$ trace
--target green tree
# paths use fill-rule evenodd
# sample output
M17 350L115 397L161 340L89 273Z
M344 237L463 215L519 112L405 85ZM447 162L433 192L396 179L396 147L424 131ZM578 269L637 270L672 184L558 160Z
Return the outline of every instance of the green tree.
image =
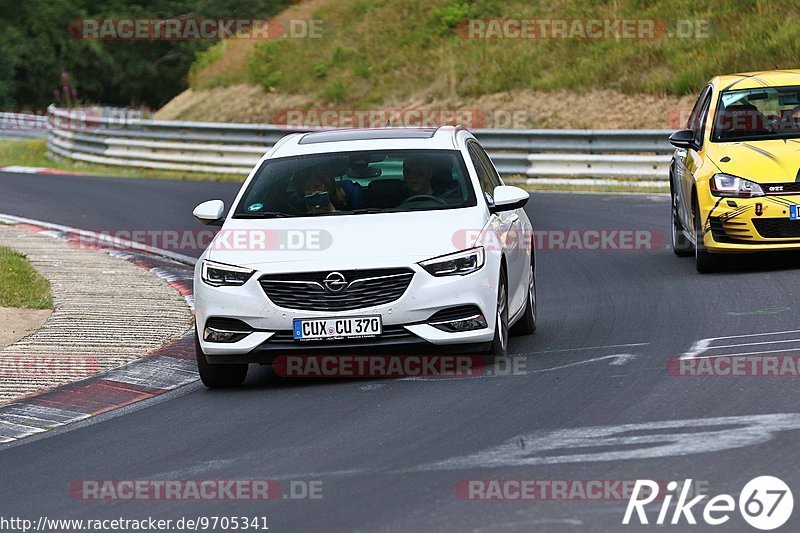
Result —
M128 0L25 0L17 3L5 2L0 5L0 18L3 22L0 33L0 104L3 108L16 107L43 107L53 101L55 91L61 88L62 72L68 72L70 82L82 101L107 104L159 107L186 88L186 75L197 54L210 46L213 41L149 41L121 40L111 41L80 39L69 34L70 24L82 18L169 18L174 17L197 18L266 18L274 15L289 4L291 0L151 0L139 3Z

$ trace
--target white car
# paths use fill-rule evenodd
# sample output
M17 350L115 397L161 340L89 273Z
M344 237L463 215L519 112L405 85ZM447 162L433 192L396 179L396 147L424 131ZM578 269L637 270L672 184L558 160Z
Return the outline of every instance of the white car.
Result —
M271 364L278 355L292 351L369 349L377 353L390 345L405 351L418 348L436 353L449 349L506 355L508 333L531 334L536 328L535 260L531 224L523 208L530 196L524 189L504 185L489 158L474 136L460 126L432 128L351 129L292 134L280 140L255 167L241 189L227 217L222 200L212 200L199 205L193 213L198 222L223 226L197 263L194 282L198 367L203 383L210 387L237 386L244 381L249 363Z

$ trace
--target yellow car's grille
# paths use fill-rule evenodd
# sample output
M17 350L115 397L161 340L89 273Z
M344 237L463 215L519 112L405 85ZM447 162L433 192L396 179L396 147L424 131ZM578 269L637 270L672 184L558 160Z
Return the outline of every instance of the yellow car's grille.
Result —
M720 242L743 241L752 241L756 237L746 222L738 221L723 221L716 217L710 219L712 235L715 241Z
M800 238L800 221L786 218L761 218L757 219L753 219L753 224L761 237L773 239Z

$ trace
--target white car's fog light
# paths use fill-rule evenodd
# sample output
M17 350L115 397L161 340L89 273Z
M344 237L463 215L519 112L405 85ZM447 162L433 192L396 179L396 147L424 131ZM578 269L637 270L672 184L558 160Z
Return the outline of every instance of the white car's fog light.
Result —
M206 342L225 343L236 342L246 337L252 332L252 328L245 323L237 319L217 317L212 317L206 322L203 334L203 338Z
M230 343L240 340L249 334L245 332L233 331L219 330L214 328L206 327L204 331L204 340L208 342Z
M460 332L486 328L487 324L482 314L446 322L441 322L431 323L429 324L443 331L450 332Z

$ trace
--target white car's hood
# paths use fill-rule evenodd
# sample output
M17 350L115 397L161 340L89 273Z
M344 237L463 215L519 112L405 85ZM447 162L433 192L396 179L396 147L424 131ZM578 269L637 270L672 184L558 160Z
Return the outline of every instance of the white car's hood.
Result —
M419 261L471 247L485 223L485 212L478 207L460 209L427 211L254 220L229 218L205 254L207 259L226 264L244 266L258 270L282 271L296 268L298 262L303 263L303 269L352 268L366 268L396 265Z

